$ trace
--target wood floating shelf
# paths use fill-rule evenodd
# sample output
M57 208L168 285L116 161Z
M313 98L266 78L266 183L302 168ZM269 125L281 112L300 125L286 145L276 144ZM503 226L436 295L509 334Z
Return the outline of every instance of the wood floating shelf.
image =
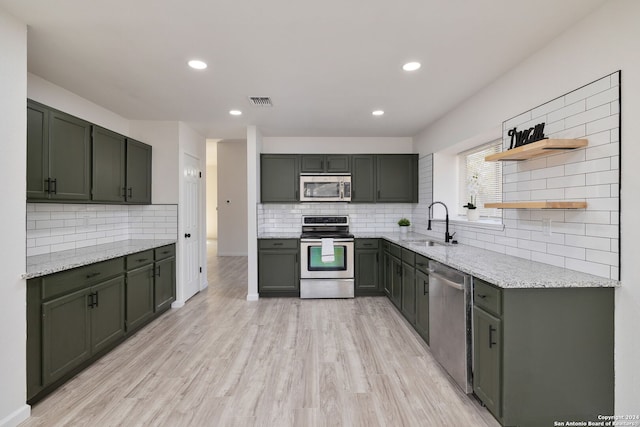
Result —
M485 161L526 160L563 151L570 150L587 146L589 140L585 139L545 139L491 155L485 157Z
M522 202L487 203L483 204L485 208L512 209L583 209L587 207L587 202L576 202L554 201L524 201Z

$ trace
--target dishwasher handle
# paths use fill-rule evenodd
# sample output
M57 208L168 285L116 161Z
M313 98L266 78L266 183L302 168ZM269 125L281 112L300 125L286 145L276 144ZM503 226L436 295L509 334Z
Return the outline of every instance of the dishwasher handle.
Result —
M443 281L443 283L449 286L459 290L464 291L464 285L453 281L446 277L442 275L437 273L435 270L429 268L428 273L429 271L429 276L433 276L433 277Z

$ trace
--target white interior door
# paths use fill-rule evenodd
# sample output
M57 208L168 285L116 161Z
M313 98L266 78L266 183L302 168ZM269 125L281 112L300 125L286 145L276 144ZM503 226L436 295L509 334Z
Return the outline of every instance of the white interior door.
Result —
M200 237L200 220L199 216L200 208L200 174L199 159L185 153L184 162L184 203L183 216L184 260L183 270L184 296L185 301L197 293L200 289L199 283Z

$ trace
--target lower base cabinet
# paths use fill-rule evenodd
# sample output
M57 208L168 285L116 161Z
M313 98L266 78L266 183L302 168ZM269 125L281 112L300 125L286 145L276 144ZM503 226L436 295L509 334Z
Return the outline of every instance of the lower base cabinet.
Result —
M429 277L426 271L420 270L418 262L416 263L415 282L416 287L415 290L416 308L415 323L414 327L428 345L429 343ZM427 259L417 254L417 257Z
M260 296L300 296L299 239L258 239L258 291Z
M549 288L501 289L475 278L473 316L474 325L473 350L474 354L473 381L474 392L502 425L524 427L553 425L557 421L598 421L598 415L614 414L614 369L613 358L614 288Z
M379 239L355 239L355 270L354 274L355 278L355 296L380 296L385 294L381 277Z
M155 250L168 250L171 255L161 261L162 280L154 281L154 251L150 250L33 279L27 280L27 403L34 403L56 388L72 376L117 345L135 330L162 313L175 298L175 245L169 245ZM154 303L155 283L160 283L162 299L159 311ZM125 263L135 261L135 268L130 270Z

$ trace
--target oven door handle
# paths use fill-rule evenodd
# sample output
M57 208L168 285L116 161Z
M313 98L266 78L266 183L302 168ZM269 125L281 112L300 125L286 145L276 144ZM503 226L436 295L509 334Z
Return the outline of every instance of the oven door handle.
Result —
M301 243L320 243L323 241L320 238L316 239L303 238L302 240L301 238ZM355 240L352 238L333 238L334 242L343 243L347 243L352 242Z

